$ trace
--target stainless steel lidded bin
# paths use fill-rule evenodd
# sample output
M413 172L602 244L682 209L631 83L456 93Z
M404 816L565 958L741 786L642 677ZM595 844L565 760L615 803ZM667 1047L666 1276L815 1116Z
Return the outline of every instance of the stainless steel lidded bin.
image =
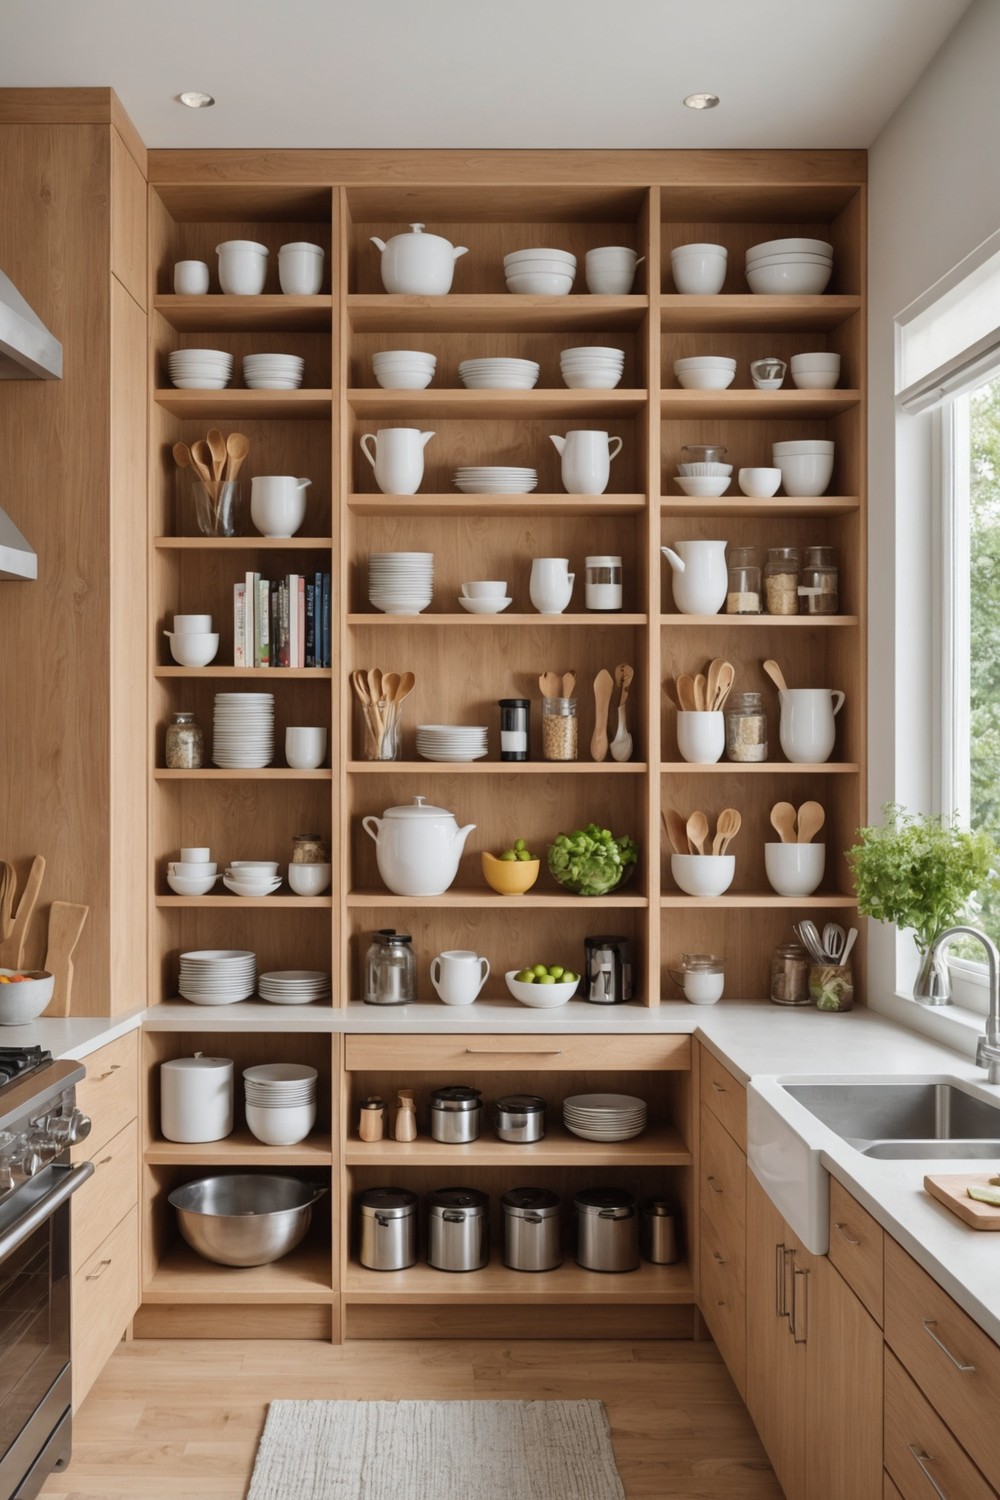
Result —
M489 1196L477 1189L456 1187L434 1190L427 1195L428 1219L428 1264L437 1269L452 1272L469 1272L485 1267L489 1260Z
M595 1188L582 1191L574 1198L577 1234L576 1261L584 1268L600 1272L619 1273L638 1269L640 1262L636 1197L629 1192L614 1188Z
M432 1092L430 1102L430 1121L432 1138L437 1141L452 1144L470 1143L479 1137L483 1108L480 1090L467 1086L453 1085L439 1088Z
M546 1104L544 1098L528 1094L511 1094L496 1100L494 1104L494 1123L498 1139L507 1143L528 1144L544 1139L546 1131Z
M398 1271L414 1265L417 1259L417 1222L418 1196L413 1192L402 1188L388 1187L365 1190L357 1196L360 1213L360 1261L363 1266L379 1271Z
M503 1194L502 1205L504 1220L504 1264L517 1271L536 1272L556 1269L561 1263L559 1196L547 1188L514 1188Z
M679 1258L678 1228L679 1212L675 1204L665 1199L648 1197L640 1205L640 1246L643 1259L654 1264L674 1264Z

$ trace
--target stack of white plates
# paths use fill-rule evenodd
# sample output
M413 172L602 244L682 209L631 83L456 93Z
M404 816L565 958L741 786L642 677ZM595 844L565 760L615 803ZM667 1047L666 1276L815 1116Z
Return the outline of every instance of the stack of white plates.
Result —
M436 370L436 358L434 354L417 351L395 350L375 353L372 357L372 367L377 384L383 388L408 389L423 389L430 385Z
M806 238L789 238L759 243L746 251L746 277L752 291L759 294L817 294L825 291L832 273L833 246L828 242Z
M497 389L532 389L538 381L541 366L536 362L519 358L507 358L495 357L464 360L459 363L459 376L465 388L476 389L490 388Z
M572 253L549 248L519 250L503 256L507 289L516 294L541 295L567 295L571 290L577 267L576 257Z
M390 553L372 553L369 557L369 600L377 610L393 615L413 615L421 613L430 604L433 594L434 568L434 554L425 552L394 552Z
M244 862L227 868L223 880L225 887L238 896L249 899L271 895L279 889L283 881L276 862L260 862L256 864Z
M567 387L575 389L613 389L620 383L624 369L625 355L622 350L600 346L581 346L563 350L560 355L560 366L563 379Z
M305 1138L316 1122L316 1103L317 1070L307 1065L288 1063L274 1063L255 1066L243 1071L248 1126L253 1135L264 1143L276 1145L292 1145Z
M179 994L193 1003L204 1005L221 1005L239 1002L253 995L256 983L256 958L254 952L242 950L201 950L180 954Z
M473 761L484 757L488 752L488 727L470 726L418 725L416 732L416 746L418 755L422 758L433 761Z
M301 386L304 373L304 359L298 356L279 354L246 355L243 360L243 376L246 386L251 389L264 389L285 390L296 389Z
M215 694L212 762L220 768L262 768L270 765L274 757L274 694L265 692L230 692Z
M292 970L267 973L260 976L258 990L261 999L278 1004L304 1004L316 1000L329 1000L331 996L331 975L322 971Z
M642 1098L620 1094L600 1093L571 1096L564 1101L564 1124L569 1131L583 1139L607 1142L625 1140L638 1135L644 1130L647 1120L647 1104Z
M205 389L220 390L225 388L231 379L233 366L233 356L223 351L204 349L185 349L171 352L168 356L168 370L172 384L176 387L186 389Z
M538 478L536 469L510 466L465 466L455 471L453 477L456 487L465 493L481 493L485 494L502 493L518 494L532 492L537 486Z

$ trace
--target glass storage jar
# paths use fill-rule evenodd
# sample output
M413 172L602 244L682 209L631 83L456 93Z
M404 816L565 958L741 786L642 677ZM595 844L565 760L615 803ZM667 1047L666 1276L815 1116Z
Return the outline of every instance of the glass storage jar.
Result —
M545 697L543 701L542 734L543 758L550 761L568 761L577 759L578 739L577 703L574 698L557 697L551 698Z
M807 546L799 594L802 614L837 614L839 606L839 578L835 552L833 546Z
M293 836L292 864L325 864L329 862L329 855L327 843L319 834L310 833Z
M726 612L732 614L761 614L761 573L758 550L753 546L730 547L727 558L728 584Z
M417 997L416 980L416 960L409 934L398 933L393 929L383 929L374 933L366 955L364 981L364 1003L374 1005L396 1005L414 1003Z
M622 556L588 556L585 560L586 581L585 586L585 609L592 611L621 611L623 604L622 573Z
M529 718L530 704L528 699L520 698L508 698L497 701L500 711L500 760L507 762L520 762L527 761L529 757Z
M204 746L203 733L192 712L176 712L166 730L165 755L167 769L197 769L202 767Z
M764 572L764 581L766 612L773 615L793 615L799 613L800 555L798 548L770 548L768 552Z
M768 752L766 715L763 708L762 695L758 692L746 692L734 695L725 713L726 758L731 761L745 763L766 761Z
M796 942L775 947L772 960L770 998L773 1003L790 1006L810 1004L810 958L804 947Z

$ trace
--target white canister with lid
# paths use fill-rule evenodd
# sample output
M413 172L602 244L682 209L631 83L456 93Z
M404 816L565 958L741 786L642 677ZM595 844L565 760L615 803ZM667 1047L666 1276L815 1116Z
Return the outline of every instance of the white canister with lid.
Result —
M622 576L622 557L609 556L588 556L585 561L586 572L585 609L596 611L621 611L623 603Z
M227 1136L233 1131L234 1065L233 1060L195 1053L194 1056L168 1060L161 1064L160 1073L161 1106L160 1111L161 1133L168 1140L180 1143L214 1142Z

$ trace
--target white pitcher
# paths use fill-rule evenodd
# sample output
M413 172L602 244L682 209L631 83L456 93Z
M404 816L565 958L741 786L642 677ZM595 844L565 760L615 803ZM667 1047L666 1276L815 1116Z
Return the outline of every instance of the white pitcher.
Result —
M609 439L607 431L575 430L565 436L549 435L561 457L561 478L566 492L573 494L598 495L605 493L610 477L610 463L622 449L622 438Z
M713 540L692 540L675 543L674 548L662 546L661 550L668 560L673 570L673 594L675 606L680 613L712 615L717 613L726 600L728 579L725 555L726 542Z
M535 558L532 563L529 588L531 602L539 613L550 615L562 614L571 600L576 574L569 572L568 558Z
M423 450L435 433L411 428L380 429L376 434L364 434L360 440L362 450L375 471L376 482L383 493L396 494L416 494L422 480L424 469ZM374 454L369 450L368 443L374 444Z
M432 961L430 968L431 982L443 1003L452 1005L472 1004L477 998L490 974L490 961L471 950L450 950L437 955Z
M833 750L835 741L835 717L843 705L846 696L841 690L820 689L788 689L779 691L780 711L779 737L782 750L789 761L796 763L820 763L828 760Z

